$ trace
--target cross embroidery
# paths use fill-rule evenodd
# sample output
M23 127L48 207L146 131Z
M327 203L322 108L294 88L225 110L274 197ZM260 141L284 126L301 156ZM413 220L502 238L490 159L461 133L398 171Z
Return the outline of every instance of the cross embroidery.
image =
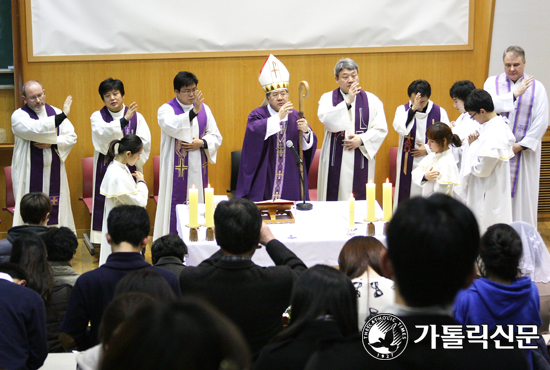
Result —
M179 162L175 169L178 170L178 177L180 177L180 178L184 176L184 172L188 169L188 166L185 166L184 163L184 158L180 157L179 158Z
M272 62L273 67L274 68L270 71L274 73L275 78L277 78L277 71L280 71L276 68L277 66L275 61Z
M55 206L59 204L59 196L51 196L49 197L51 202L52 206Z
M411 152L412 140L413 139L410 135L410 134L404 137L405 139L403 150L405 152Z

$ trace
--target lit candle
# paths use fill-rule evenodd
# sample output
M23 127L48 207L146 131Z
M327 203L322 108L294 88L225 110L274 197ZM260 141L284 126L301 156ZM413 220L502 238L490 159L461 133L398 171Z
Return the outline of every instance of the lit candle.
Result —
M189 189L189 227L194 228L196 228L200 226L198 223L198 189L196 189L194 183L192 187L192 188Z
M353 193L351 193L349 200L349 229L354 229L355 227L355 198L353 197Z
M388 178L385 183L383 185L383 206L384 216L383 221L387 222L391 220L393 208L392 205L392 183L389 182Z
M213 199L214 193L214 189L210 187L210 184L208 184L208 187L204 189L205 197L205 226L208 227L214 227L214 222L213 218L214 210L214 203Z
M376 221L375 216L375 193L376 185L371 181L373 180L368 180L370 181L366 184L367 202L367 217L366 221L371 222Z

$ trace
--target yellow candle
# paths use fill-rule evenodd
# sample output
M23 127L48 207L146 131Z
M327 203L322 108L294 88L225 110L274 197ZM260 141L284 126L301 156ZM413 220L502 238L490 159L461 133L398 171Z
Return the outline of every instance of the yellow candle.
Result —
M375 200L376 194L375 196L376 191L375 190L376 185L371 181L373 180L369 180L369 181L366 185L366 189L367 197L366 195L367 203L367 217L366 221L371 222L376 221L375 216Z
M210 187L210 184L208 184L208 187L204 189L205 197L205 226L208 227L214 227L214 222L213 218L214 210L214 203L213 199L214 193L214 189Z
M387 178L386 183L383 184L383 206L384 216L383 221L387 222L391 220L393 210L392 203L392 183L389 182L389 178L388 180Z
M350 196L349 201L349 227L350 229L354 229L355 227L355 199L353 196L353 192Z
M192 188L189 189L189 227L196 228L200 226L198 223L198 189L196 189L194 183L192 187Z

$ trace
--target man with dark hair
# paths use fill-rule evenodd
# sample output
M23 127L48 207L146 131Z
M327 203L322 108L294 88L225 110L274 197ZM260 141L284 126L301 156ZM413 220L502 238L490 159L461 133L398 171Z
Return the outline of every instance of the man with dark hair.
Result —
M346 369L525 369L529 366L520 350L496 350L489 339L485 350L482 343L470 342L471 338L452 317L453 302L459 290L470 285L476 273L475 262L478 253L480 238L479 229L474 215L464 204L444 194L437 193L428 198L415 197L400 205L391 220L387 232L388 251L382 257L382 269L385 275L393 279L395 283L396 304L387 308L385 312L397 316L407 328L409 341L402 353L394 358L388 357L384 360L376 359L368 353L363 346L379 348L369 335L335 343L312 356L306 369L340 369L344 360ZM451 326L458 331L454 338L462 337L461 348L447 348L443 329ZM385 347L392 348L388 342ZM389 328L395 333L399 331ZM392 354L391 348L387 353Z
M186 267L180 275L180 284L183 294L201 294L239 326L251 347L253 353L257 353L272 337L282 330L282 314L289 305L292 286L299 274L307 269L303 262L280 242L274 238L268 226L262 223L261 213L253 202L240 198L233 198L228 201L219 202L214 215L216 240L221 249L196 267ZM259 243L263 244L276 266L264 268L253 263L251 259Z
M92 141L94 148L94 177L93 208L91 222L90 242L100 244L101 238L105 198L100 192L100 187L108 165L104 160L112 140L119 139L129 134L134 134L140 137L143 143L143 150L138 161L135 166L129 166L130 172L142 171L143 166L149 158L151 146L151 134L146 121L141 113L137 112L137 102L132 102L129 107L124 104L125 91L123 82L118 79L109 78L99 83L99 94L105 105L101 110L95 112L91 115Z
M177 279L173 273L150 265L143 258L140 252L147 244L149 240L150 224L148 213L144 208L139 206L124 205L115 208L110 212L107 221L108 232L107 239L111 245L113 253L107 258L107 262L98 268L83 274L76 281L69 300L67 310L60 329L60 341L67 350L78 348L83 350L98 344L98 330L103 312L114 296L116 284L129 272L145 268L153 269L166 279L177 296L181 295ZM88 322L91 330L87 332Z
M158 122L161 129L161 144L158 200L153 237L154 241L164 235L177 233L176 224L176 205L184 203L188 200L188 189L194 187L198 189L199 202L204 202L203 190L208 184L208 163L216 163L217 152L222 142L222 138L211 110L203 101L203 92L197 89L198 79L193 73L182 71L175 76L173 83L175 98L164 104L158 109Z
M543 84L532 76L524 73L526 61L524 49L518 46L509 46L503 54L504 73L497 76L489 76L484 85L484 89L490 93L495 105L495 112L507 118L507 122L515 137L516 141L513 147L515 157L510 160L513 221L525 221L537 228L538 203L542 146L541 141L547 130L549 118L549 109L547 93Z
M40 236L48 230L47 224L50 213L52 210L52 205L49 198L46 194L39 192L25 194L20 201L20 212L24 225L14 226L8 229L8 233L7 238L0 240L0 262L8 262L10 258L12 246L15 239L28 233L33 233Z
M80 275L73 268L70 263L78 247L78 241L76 235L69 229L65 227L58 228L56 227L51 227L41 236L46 245L47 251L47 259L52 269L55 280L73 286Z
M468 95L465 104L465 109L481 126L478 135L471 135L469 140L470 145L464 153L464 162L462 167L460 194L476 216L482 233L490 226L497 223L512 223L511 181L509 176L510 170L510 160L514 155L512 149L515 139L504 118L495 113L492 96L485 90L477 89Z
M14 135L14 148L11 167L15 202L15 210L12 226L18 226L24 223L20 213L21 197L30 192L43 192L49 197L52 205L48 225L52 226L56 225L65 226L75 231L75 227L71 204L69 185L65 165L66 160L77 140L73 125L68 119L72 102L72 96L67 97L61 110L47 104L45 91L39 82L31 80L22 85L22 98L25 105L14 112L11 117L11 124Z
M157 239L152 245L151 250L153 266L154 265L172 272L179 277L180 273L186 267L183 264L183 257L188 254L188 250L184 241L176 234L169 234Z
M418 185L412 182L412 171L417 167L420 162L430 151L427 144L426 130L435 122L442 122L449 124L447 112L442 108L433 103L430 99L431 93L431 86L426 80L415 80L409 86L406 93L411 100L405 104L397 107L393 124L394 129L399 135L399 147L397 157L397 167L394 202L394 211L400 202L414 196L418 196L422 194L422 188Z

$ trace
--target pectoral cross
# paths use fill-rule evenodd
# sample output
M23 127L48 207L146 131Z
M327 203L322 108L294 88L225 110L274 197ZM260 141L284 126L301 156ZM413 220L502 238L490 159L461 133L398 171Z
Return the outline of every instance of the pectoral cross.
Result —
M411 150L411 142L413 138L412 138L409 133L408 135L404 137L405 141L403 146L403 150L405 153L404 164L403 168L403 172L406 176L407 174L408 156Z
M178 177L182 178L184 176L184 172L188 169L188 166L185 166L184 163L184 158L180 157L179 158L179 162L175 169L178 170Z

